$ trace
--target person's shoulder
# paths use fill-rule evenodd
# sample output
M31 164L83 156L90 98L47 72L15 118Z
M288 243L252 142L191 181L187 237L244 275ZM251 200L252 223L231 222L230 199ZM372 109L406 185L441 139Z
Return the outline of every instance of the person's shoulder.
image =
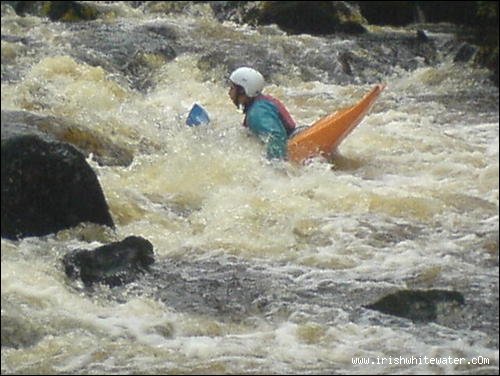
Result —
M250 121L256 120L267 117L268 116L273 112L273 109L264 101L259 101L261 100L254 102L247 112L247 116Z
M251 112L257 113L263 111L265 112L270 111L276 111L277 109L275 104L271 101L265 98L261 98L263 99L256 100L253 104L250 109Z

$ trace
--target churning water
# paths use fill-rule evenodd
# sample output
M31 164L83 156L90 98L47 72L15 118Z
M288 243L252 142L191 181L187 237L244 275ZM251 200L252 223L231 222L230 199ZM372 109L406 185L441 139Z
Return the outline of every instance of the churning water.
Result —
M60 23L33 16L20 17L2 4L2 111L24 110L65 119L135 154L131 165L100 165L91 155L88 160L98 176L117 227L115 232L87 224L49 236L13 241L2 239L2 373L129 374L185 373L348 374L498 374L498 218L499 144L498 91L486 78L487 73L440 54L431 65L417 58L411 67L372 65L346 79L331 61L336 50L347 49L359 58L393 51L379 41L415 33L412 29L373 28L364 45L346 37L289 36L275 27L252 28L216 20L207 5L189 5L184 12L165 15L145 6L133 9L126 1L107 5L107 16L86 25ZM344 141L334 162L317 159L305 166L266 162L264 147L241 127L242 116L229 100L227 82L230 66L224 59L244 56L246 46L268 53L270 82L267 91L283 100L299 124L308 124L336 109L355 103L378 81L388 86L362 124ZM153 243L157 261L150 276L122 288L97 287L91 291L66 278L60 259L74 248L92 248L131 235L141 235ZM388 292L406 289L454 289L464 294L466 305L429 323L413 322L362 308ZM149 49L138 35L144 28L175 37L176 58L136 52ZM211 114L211 125L188 128L184 119L194 102L202 104ZM453 34L438 30L428 34L444 47L454 42ZM120 63L122 55L135 56L134 67Z

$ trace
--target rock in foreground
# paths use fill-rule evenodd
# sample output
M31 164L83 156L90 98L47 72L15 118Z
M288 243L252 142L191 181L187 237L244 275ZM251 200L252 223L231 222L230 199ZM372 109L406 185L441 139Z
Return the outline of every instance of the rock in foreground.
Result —
M464 305L464 298L462 294L456 291L438 290L403 290L385 296L374 303L366 306L367 308L379 311L387 314L410 319L414 321L433 321L437 319L438 309L439 304Z
M141 237L133 236L129 236L120 242L116 242L91 250L76 250L65 255L62 261L67 275L72 279L80 278L87 287L95 283L101 283L109 285L111 287L121 285L135 280L137 276L148 270L149 265L154 263L153 245L147 240Z
M82 222L90 222L115 227L97 177L80 152L72 146L64 143L47 142L36 136L28 135L2 140L1 151L1 237L15 239L30 236L41 236L72 227Z

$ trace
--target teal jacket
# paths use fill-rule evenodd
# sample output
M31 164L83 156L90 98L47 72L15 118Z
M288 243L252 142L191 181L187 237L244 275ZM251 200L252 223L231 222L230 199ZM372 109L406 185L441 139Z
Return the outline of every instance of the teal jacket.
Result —
M280 103L273 98L263 96L253 102L245 110L246 117L244 123L253 133L265 142L267 146L267 159L286 159L287 153L287 144L288 136L287 127L282 116L284 110L295 127L295 124L284 107L284 106L279 107Z

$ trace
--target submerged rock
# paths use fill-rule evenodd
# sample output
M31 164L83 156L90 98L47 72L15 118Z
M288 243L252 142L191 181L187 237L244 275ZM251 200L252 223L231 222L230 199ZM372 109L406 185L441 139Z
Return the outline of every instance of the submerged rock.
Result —
M106 23L80 23L68 25L71 32L70 40L73 44L82 46L82 48L71 52L76 60L82 61L91 66L98 66L117 77L126 77L126 81L121 82L139 91L146 91L154 87L156 81L155 76L158 70L168 62L177 57L177 29L168 23L158 22L145 26L141 25L136 27L121 23L112 24Z
M462 305L465 303L463 295L459 292L455 291L441 290L403 290L385 296L372 304L365 306L367 308L379 311L387 314L410 319L414 321L433 321L437 319L438 311L438 305L442 303L455 305L457 304Z
M20 348L32 346L38 342L45 335L43 330L40 326L34 325L27 317L20 318L19 316L9 315L4 315L2 311L1 322L1 347L10 347L18 349Z
M72 146L64 143L48 143L35 135L8 138L2 141L1 148L1 236L12 239L30 236L41 236L74 226L82 222L90 222L115 227L97 177L80 152Z
M117 166L127 166L132 163L134 156L132 151L117 144L105 135L88 127L63 118L52 116L39 114L27 111L1 111L1 123L2 139L15 136L32 135L36 135L48 142L54 142L56 141L68 143L74 146L85 155L92 154L95 161L101 165Z
M95 283L103 283L112 287L124 284L135 280L138 275L148 270L149 265L154 263L153 245L147 240L141 237L133 236L129 236L120 242L116 242L91 250L82 249L73 251L65 255L62 261L67 276L73 279L80 278L87 287Z

